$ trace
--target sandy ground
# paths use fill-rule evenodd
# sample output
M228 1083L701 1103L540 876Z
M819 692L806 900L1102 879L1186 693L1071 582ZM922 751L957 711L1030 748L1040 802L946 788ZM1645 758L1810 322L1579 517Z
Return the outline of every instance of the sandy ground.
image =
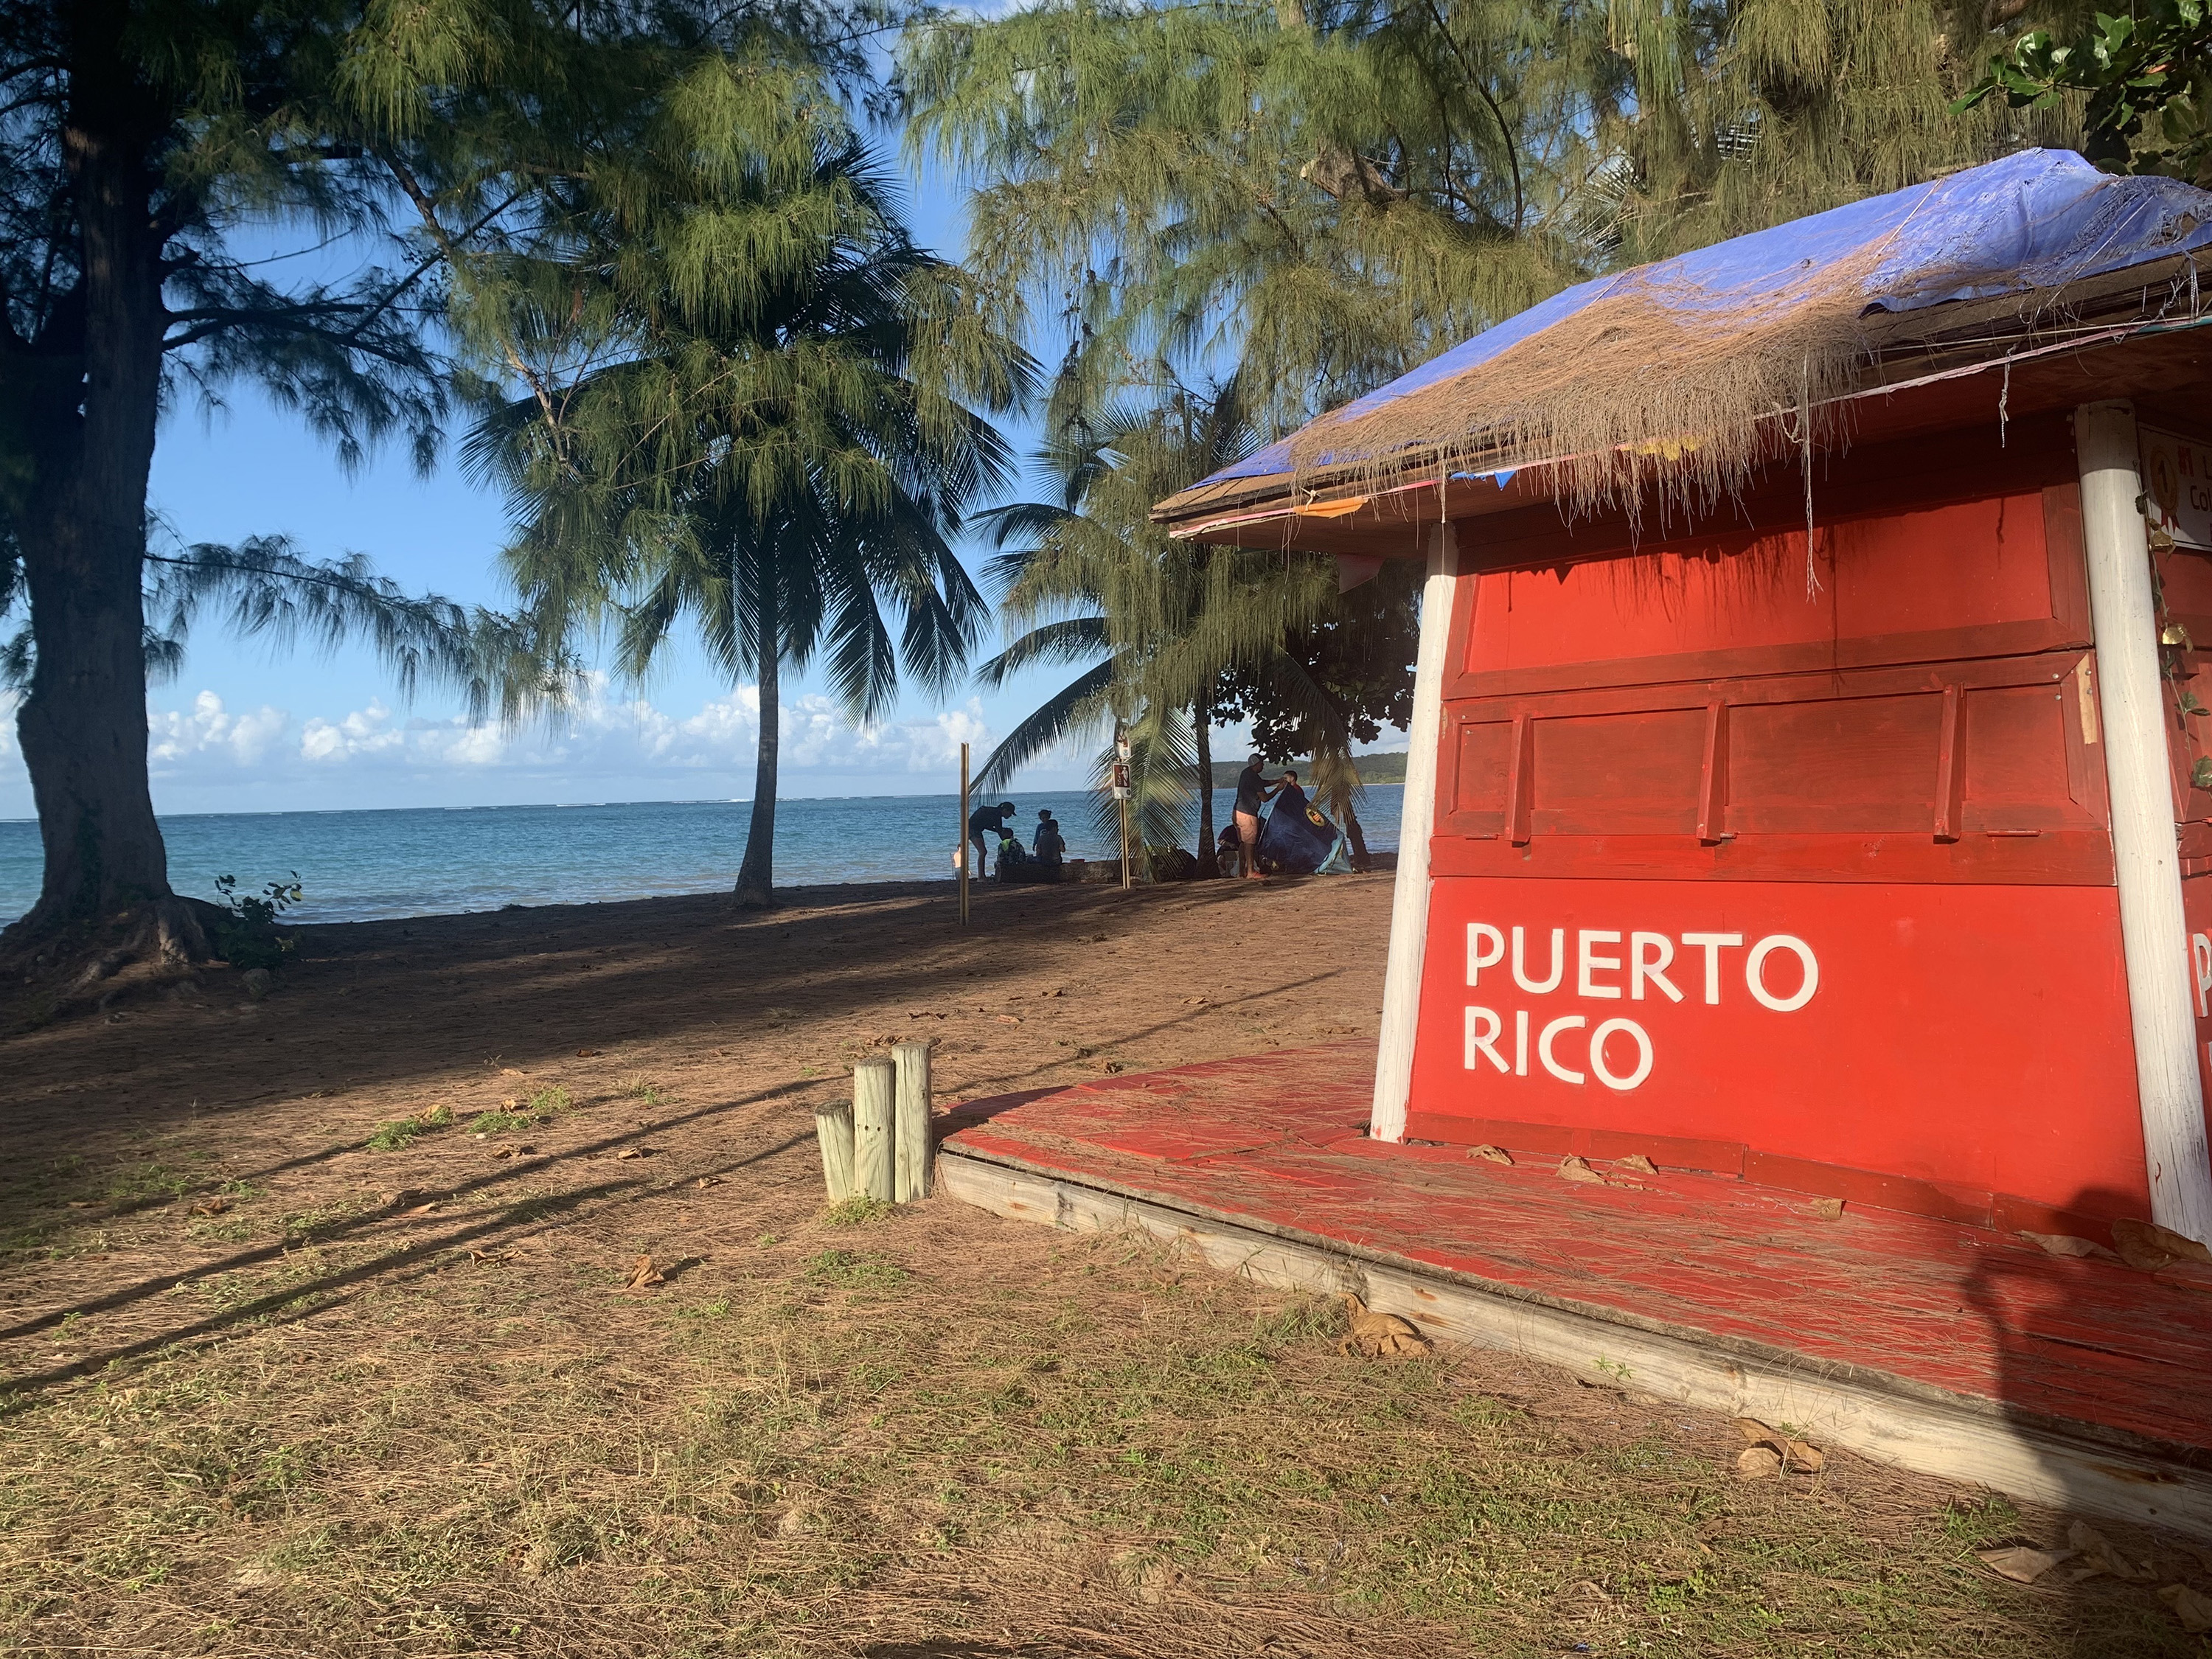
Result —
M1391 882L1382 874L1244 887L982 889L963 933L944 885L804 890L767 915L699 897L307 929L273 994L251 1001L234 974L10 1040L1 1053L0 1653L860 1653L884 1659L1073 1655L2198 1653L2146 1582L2015 1587L1973 1562L1974 1547L2061 1540L2063 1521L1836 1455L1818 1480L1747 1486L1729 1474L1741 1442L1728 1423L1486 1354L1380 1365L1334 1352L1335 1310L1213 1275L1148 1245L1010 1224L942 1200L876 1219L823 1215L811 1109L846 1094L856 1056L916 1035L933 1038L940 1100L1375 1033ZM2126 1534L2158 1583L2212 1577L2176 1545Z

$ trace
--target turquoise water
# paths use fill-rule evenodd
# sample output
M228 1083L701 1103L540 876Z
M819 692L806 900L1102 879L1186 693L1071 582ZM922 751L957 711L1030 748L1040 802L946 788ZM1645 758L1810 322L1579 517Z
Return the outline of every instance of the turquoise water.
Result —
M297 871L307 896L293 914L301 921L339 921L495 908L501 905L601 901L728 890L743 856L750 803L684 802L173 816L162 818L173 885L181 893L213 899L215 878L234 873L244 890ZM949 878L959 811L952 795L784 800L778 805L775 879L779 886L842 882ZM21 914L37 897L41 860L34 823L0 820L0 924ZM1054 811L1074 857L1111 857L1114 848L1091 833L1094 797L1080 793L1014 792L1025 841L1041 806ZM1395 848L1402 787L1370 787L1359 817L1370 849ZM1215 793L1216 827L1227 820L1230 791Z

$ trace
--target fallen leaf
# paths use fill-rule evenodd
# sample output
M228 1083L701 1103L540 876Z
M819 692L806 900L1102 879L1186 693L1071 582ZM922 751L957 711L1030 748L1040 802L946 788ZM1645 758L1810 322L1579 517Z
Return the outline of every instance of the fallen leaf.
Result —
M2016 1235L2054 1256L2074 1258L2095 1258L2118 1261L2121 1259L2118 1252L2092 1240L2065 1235L2037 1233L2022 1230Z
M1747 1448L1740 1453L1735 1462L1735 1474L1741 1479L1753 1480L1778 1477L1782 1471L1782 1461L1771 1447L1762 1444Z
M191 1206L191 1212L193 1216L211 1217L222 1214L232 1207L231 1200L220 1197L214 1197Z
M626 1288L635 1290L659 1285L665 1282L664 1274L657 1268L650 1255L642 1255L638 1257L636 1264L626 1284Z
M1060 988L1054 988L1040 993L1042 996L1048 998L1060 998L1063 996L1065 991Z
M2131 1562L2115 1549L2108 1540L2084 1521L2076 1520L2069 1525L2067 1541L2080 1555L2091 1577L2098 1571L2129 1582L2146 1582L2157 1576L2151 1566Z
M1101 1070L1109 1074L1117 1074L1124 1069L1122 1063L1118 1061L1107 1061L1103 1063Z
M1515 1163L1510 1153L1504 1148L1491 1144L1481 1144L1472 1148L1468 1155L1470 1158L1484 1160L1510 1167Z
M501 1067L498 1075L510 1077L521 1077L527 1074L516 1067Z
M67 1200L68 1207L82 1209L88 1209L97 1207L97 1202L93 1200Z
M1734 1425L1747 1441L1757 1442L1775 1440L1777 1432L1761 1421L1746 1417L1734 1419Z
M1018 1017L1008 1014L1002 1013L996 1016L997 1022L1018 1025L1023 1023L1022 1019Z
M576 1052L578 1057L597 1057L603 1052L599 1049L592 1048L580 1048Z
M2179 1260L2212 1264L2212 1251L2198 1242L2149 1222L2123 1218L2111 1224L2114 1243L2122 1259L2130 1266L2147 1271L2157 1271Z
M1615 1161L1617 1167L1647 1175L1655 1175L1659 1172L1655 1164L1646 1155L1636 1154Z
M1811 1212L1816 1218L1832 1220L1840 1218L1844 1211L1844 1200L1831 1197L1813 1199L1808 1206Z
M692 1183L696 1188L703 1190L716 1185L721 1184L720 1178L703 1176L699 1177Z
M1430 1352L1433 1346L1412 1322L1396 1316L1373 1312L1357 1295L1346 1294L1344 1299L1349 1316L1349 1329L1336 1346L1340 1354L1366 1358L1412 1355Z
M488 1265L504 1265L518 1258L517 1253L512 1249L493 1252L472 1249L471 1252L471 1261L476 1263Z
M1562 1159L1556 1172L1563 1180L1577 1182L1604 1184L1605 1177L1591 1167L1586 1159L1577 1155L1570 1155Z
M2003 1578L2024 1584L2032 1583L2051 1569L2074 1557L2074 1550L2046 1551L2025 1546L1978 1552L1978 1559Z
M1746 1439L1773 1453L1779 1467L1795 1467L1816 1473L1825 1467L1825 1454L1808 1443L1790 1436L1756 1419L1746 1417L1734 1419L1735 1425Z
M429 1214L434 1211L436 1205L434 1201L422 1203L406 1210L404 1213L410 1216L422 1216Z
M2185 1630L2191 1633L2212 1632L2212 1599L2185 1584L2174 1583L2157 1591L2159 1598L2173 1611Z
M1784 1442L1790 1464L1813 1473L1819 1473L1825 1467L1825 1454L1807 1442L1792 1438Z
M614 1155L617 1160L626 1160L640 1158L647 1155L644 1150L637 1147L626 1147Z

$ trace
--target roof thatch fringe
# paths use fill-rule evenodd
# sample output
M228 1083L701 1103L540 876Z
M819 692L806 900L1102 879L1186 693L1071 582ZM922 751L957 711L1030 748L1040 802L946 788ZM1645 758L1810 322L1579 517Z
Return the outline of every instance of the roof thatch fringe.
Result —
M1376 487L1422 471L1485 474L1540 465L1554 468L1552 492L1571 516L1613 507L1638 520L1647 503L1656 505L1662 521L1704 512L1741 489L1756 466L1795 451L1806 456L1846 436L1844 399L1861 386L1908 319L1931 321L1929 309L1899 314L1875 304L1908 297L1881 276L1897 232L1842 259L1814 267L1788 283L1718 291L1665 276L1663 266L1627 274L1610 292L1467 371L1374 406L1326 415L1292 436L1288 446L1295 483ZM1945 295L1994 283L2015 286L2019 275L1923 267L1911 273L1911 292ZM2021 296L2022 310L2050 303L2045 290Z

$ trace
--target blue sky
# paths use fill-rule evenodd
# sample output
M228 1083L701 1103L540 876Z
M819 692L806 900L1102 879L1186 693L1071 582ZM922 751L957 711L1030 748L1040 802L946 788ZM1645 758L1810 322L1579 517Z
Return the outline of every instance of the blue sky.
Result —
M757 690L722 682L688 644L641 687L595 675L589 695L561 726L512 734L466 726L455 700L431 693L404 705L377 662L363 653L275 654L204 623L178 678L149 691L150 761L156 810L164 813L742 798L751 793ZM249 386L237 386L212 414L191 399L168 412L159 436L151 501L183 541L234 542L249 535L285 533L314 557L359 551L405 587L497 607L512 603L496 565L507 527L503 500L470 483L450 456L426 479L398 449L376 454L359 475L347 476L327 448ZM786 676L781 793L787 797L948 793L957 786L957 744L970 741L979 766L994 743L1073 669L1036 672L994 691L965 687L947 699L909 690L880 726L856 730L813 683ZM963 193L937 182L913 193L911 221L919 240L957 255L964 233ZM28 785L9 718L0 720L0 819L33 814ZM1030 790L1079 787L1085 767L1072 754L1030 768L1018 781ZM1241 737L1225 732L1216 753L1228 754ZM1009 431L1026 448L1028 431Z

